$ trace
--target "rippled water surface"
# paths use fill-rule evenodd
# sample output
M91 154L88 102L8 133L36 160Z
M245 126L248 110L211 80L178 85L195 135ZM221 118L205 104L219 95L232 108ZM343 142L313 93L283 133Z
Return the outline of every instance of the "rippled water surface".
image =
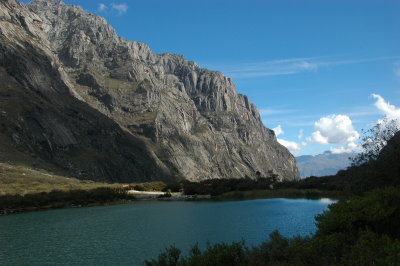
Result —
M219 202L211 201L192 201L170 202L144 201L131 204L82 208L53 210L18 214L0 217L0 265L140 265L146 259L155 257L163 248L174 244L181 249L187 249L197 241L202 248L206 243L238 241L244 239L247 244L254 245L266 240L270 232L277 228L284 236L307 235L315 232L314 216L326 210L330 200L280 199L265 199L259 200Z

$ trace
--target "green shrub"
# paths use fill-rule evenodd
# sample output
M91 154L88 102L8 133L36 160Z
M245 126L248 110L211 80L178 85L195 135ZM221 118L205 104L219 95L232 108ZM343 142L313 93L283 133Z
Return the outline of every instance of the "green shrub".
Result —
M235 242L231 244L221 243L212 245L208 244L205 250L201 251L197 245L194 245L187 256L181 256L182 252L174 246L168 248L158 256L157 260L145 261L145 265L150 266L179 266L190 265L225 266L246 265L248 262L248 251L243 242Z
M44 192L32 194L20 195L10 195L0 196L0 213L16 212L31 209L38 209L57 208L69 206L86 205L110 202L118 200L130 199L130 197L125 190L117 188L103 187L87 190L72 190L68 191L54 190L50 192Z
M167 184L163 182L146 182L144 183L135 184L134 189L140 191L164 191L165 188L166 190Z
M400 192L400 188L391 187L384 189L379 189L366 193L362 196L356 196L347 200L343 200L329 206L329 210L323 214L316 217L318 229L317 235L328 235L339 232L347 234L350 237L357 237L359 230L368 230L380 234L386 234L396 238L400 238Z

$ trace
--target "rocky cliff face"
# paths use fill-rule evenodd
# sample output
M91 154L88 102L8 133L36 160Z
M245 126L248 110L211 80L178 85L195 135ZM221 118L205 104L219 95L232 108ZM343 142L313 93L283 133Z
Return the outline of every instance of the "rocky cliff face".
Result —
M149 144L120 127L117 123L97 110L80 100L63 68L62 64L54 53L51 45L42 29L41 18L31 12L24 5L12 0L0 1L0 161L5 161L9 163L26 164L34 167L43 168L65 175L76 176L82 178L107 181L126 181L138 179L147 180L157 180L169 177L169 171L160 164L149 148Z
M200 68L194 62L185 60L182 56L170 54L155 54L144 44L125 40L118 36L103 18L85 12L79 7L66 5L59 1L35 0L25 7L11 0L0 5L1 30L12 27L24 34L14 35L8 32L1 34L2 56L9 59L0 61L9 78L15 78L22 93L28 88L41 92L41 97L47 97L49 106L57 110L61 121L48 118L36 118L51 115L45 110L34 112L35 125L25 125L26 131L32 128L51 130L53 134L45 133L43 141L56 150L64 146L73 147L75 156L63 147L59 153L45 155L65 170L64 164L71 164L75 175L92 178L96 175L106 179L123 177L134 179L139 175L145 178L179 177L195 181L213 178L234 178L267 176L277 174L283 179L296 180L299 176L293 156L277 142L274 133L262 125L258 111L245 96L238 94L232 81L220 73ZM107 158L121 157L120 148L128 153L120 163L130 165L126 170L101 171L103 162L93 162L88 156L92 169L85 168L86 163L78 163L73 160L83 147L94 150L93 154ZM100 125L87 121L88 126L95 127L83 133L80 123L89 119L87 112L106 121L110 125ZM29 150L34 155L37 148L13 140L13 145L23 151ZM24 66L23 70L20 65L9 67L14 56L8 50L14 51ZM59 106L77 112L69 121L63 118L67 112ZM86 138L88 142L97 141L99 133L103 138L103 142L83 145ZM122 167L118 162L106 168ZM31 60L32 55L38 54L39 60ZM84 111L76 109L75 105L84 107ZM139 171L143 166L148 167L146 171ZM135 175L128 169L136 169ZM125 145L126 141L134 146ZM13 39L20 41L13 44ZM130 161L130 156L137 158ZM75 104L72 108L70 102Z

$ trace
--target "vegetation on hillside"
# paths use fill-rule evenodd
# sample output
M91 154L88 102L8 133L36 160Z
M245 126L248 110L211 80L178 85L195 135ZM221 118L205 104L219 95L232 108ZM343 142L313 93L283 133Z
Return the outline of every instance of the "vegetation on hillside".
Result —
M381 151L387 144L390 139L392 139L396 132L400 131L400 121L392 119L392 121L386 118L376 124L368 130L363 130L362 144L361 145L362 151L354 157L350 158L352 162L352 166L358 166L370 162L377 160Z

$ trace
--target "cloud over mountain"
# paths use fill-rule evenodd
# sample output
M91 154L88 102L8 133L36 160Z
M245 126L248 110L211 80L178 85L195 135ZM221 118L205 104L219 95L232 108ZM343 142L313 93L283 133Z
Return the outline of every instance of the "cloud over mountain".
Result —
M104 3L100 3L98 7L98 11L104 11L108 8L107 7Z
M284 146L290 150L293 154L297 154L303 147L307 145L307 143L305 142L300 143L292 141L288 141L283 139L278 138L277 141Z
M97 11L102 12L106 12L110 10L110 9L117 13L118 15L122 15L122 14L127 12L129 7L128 6L127 4L123 3L124 4L119 4L113 3L109 6L103 3L99 3L97 10Z
M356 141L359 139L359 134L353 127L351 119L346 115L337 115L333 114L328 116L323 117L314 123L314 131L309 139L309 141L315 142L321 144L333 144L342 145L342 147L334 151L337 153L341 150L346 151L357 147Z

